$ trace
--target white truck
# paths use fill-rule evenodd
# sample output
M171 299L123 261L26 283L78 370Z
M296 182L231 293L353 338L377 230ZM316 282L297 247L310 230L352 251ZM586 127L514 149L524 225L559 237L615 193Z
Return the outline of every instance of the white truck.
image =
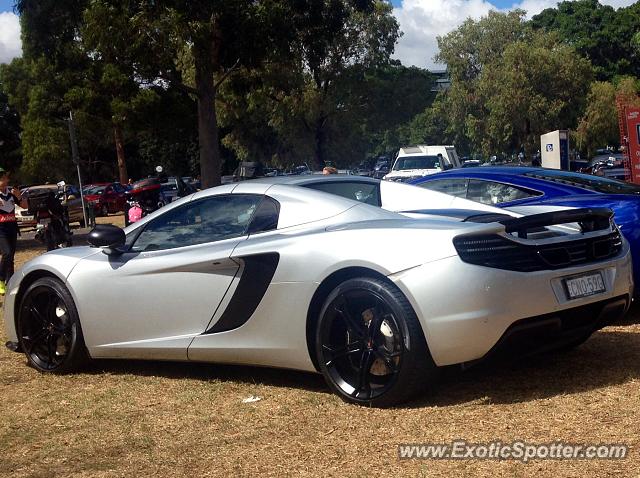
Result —
M454 146L434 145L435 146L421 145L416 146L402 147L399 151L391 170L382 179L394 181L406 182L431 174L450 169L461 167L460 161L457 154Z

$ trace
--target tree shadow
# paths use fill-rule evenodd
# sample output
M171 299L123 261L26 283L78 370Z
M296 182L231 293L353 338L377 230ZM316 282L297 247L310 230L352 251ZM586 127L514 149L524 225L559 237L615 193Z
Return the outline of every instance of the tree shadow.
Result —
M440 382L432 393L408 405L410 407L459 405L464 403L485 404L508 404L532 401L561 395L581 393L609 386L622 384L640 377L640 333L617 331L609 331L605 330L596 333L584 344L569 351L544 354L521 359L502 362L486 362L465 371L453 368L445 369Z

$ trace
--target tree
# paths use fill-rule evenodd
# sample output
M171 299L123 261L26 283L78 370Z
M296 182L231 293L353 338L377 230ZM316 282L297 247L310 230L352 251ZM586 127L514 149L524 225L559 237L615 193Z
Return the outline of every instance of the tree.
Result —
M524 147L528 156L538 149L540 135L556 129L572 129L576 126L583 107L592 77L592 71L590 63L578 55L573 48L559 42L555 35L537 32L530 39L517 41L508 46L501 57L494 62L480 81L479 90L489 112L483 127L474 129L476 133L475 141L481 143L484 151L516 151ZM483 118L475 118L476 123Z
M306 162L313 166L317 146L315 130L309 127L318 117L315 89L303 72L272 65L268 68L236 74L222 91L220 98L221 123L227 130L222 142L229 147L242 159L251 158L282 167L289 167ZM323 104L325 112L331 111L322 126L324 142L324 161L346 168L363 160L368 156L382 154L391 149L397 149L400 145L391 132L400 124L406 123L432 103L435 94L432 90L433 78L429 72L414 67L408 68L398 64L389 64L378 68L345 70L332 84Z
M633 48L633 38L640 28L640 6L637 2L629 7L616 10L609 6L601 5L598 0L579 0L575 1L563 1L555 8L546 9L531 19L532 28L558 32L562 39L577 50L579 54L590 60L594 66L596 77L601 80L612 80L615 76L628 75L640 76L640 53Z
M60 85L66 80L58 75L50 63L43 59L33 61L22 58L12 60L10 64L0 66L0 79L11 104L20 116L22 132L21 139L23 158L18 174L23 182L42 181L53 181L68 177L73 173L73 167L70 157L68 133L64 119L64 110L61 106L65 88Z
M439 52L435 60L446 64L451 83L450 88L441 99L448 118L448 125L446 129L452 142L460 149L467 152L477 152L483 150L482 139L485 134L485 119L489 113L486 101L479 90L479 83L484 72L489 71L493 65L503 54L506 47L514 42L525 38L526 30L523 10L515 10L506 14L491 11L488 15L477 21L467 19L460 27L446 35L438 38ZM494 151L486 151L488 155Z
M616 89L614 85L608 82L594 82L587 98L587 104L585 112L580 121L576 133L576 139L579 148L590 156L594 154L596 149L609 145L613 145L618 146L620 141L619 135L617 110L616 107Z
M296 11L299 24L296 30L295 48L300 61L297 66L309 74L305 82L304 104L295 105L304 109L303 121L305 129L313 138L313 156L316 167L323 167L327 159L326 146L331 133L330 126L335 116L344 114L344 108L352 106L335 100L345 95L345 90L353 89L353 82L364 81L365 70L383 67L388 64L399 34L398 23L391 14L392 8L389 3L380 1L336 1L309 1L309 11Z
M287 37L286 16L279 1L257 2L249 0L222 0L215 2L204 0L175 0L162 2L123 1L92 1L92 10L100 10L99 20L91 26L103 33L100 51L104 51L109 39L109 33L124 28L128 44L118 48L119 54L109 60L121 65L130 62L136 66L136 76L149 84L163 83L181 89L196 98L202 183L204 187L219 184L221 163L219 145L218 116L216 101L219 89L228 77L242 66L247 67L258 64L280 39Z
M19 116L17 112L9 103L7 95L3 90L2 84L0 81L0 166L6 170L14 171L18 168L21 162L20 141L20 127Z
M553 129L574 127L581 112L592 76L590 63L578 55L574 49L562 43L555 34L532 30L524 23L524 12L516 11L508 14L492 13L478 21L469 20L452 33L439 39L440 50L439 59L446 62L450 72L452 84L444 100L450 113L451 123L448 130L459 134L454 140L462 142L467 138L473 151L481 150L486 156L525 149L529 155L536 150L540 134Z
M242 69L232 76L221 90L219 110L221 123L231 130L222 140L241 157L251 157L283 166L306 162L320 169L327 162L344 165L351 164L362 159L380 144L385 128L394 128L398 123L407 121L430 104L434 95L431 91L432 79L428 72L391 63L389 58L398 35L398 27L389 5L383 2L363 2L314 0L290 5L291 30L295 33L291 43L291 54L272 56L270 61L258 68Z
M105 161L108 151L108 141L103 133L104 116L99 94L93 88L100 74L91 58L84 53L79 37L79 27L86 2L73 0L56 1L48 0L41 1L24 0L16 2L16 8L20 14L23 42L23 57L2 68L2 72L11 102L20 113L23 131L22 138L24 159L21 171L25 179L54 181L74 176L74 168L70 159L68 131L66 121L70 109L76 109L77 130L83 161L89 164Z

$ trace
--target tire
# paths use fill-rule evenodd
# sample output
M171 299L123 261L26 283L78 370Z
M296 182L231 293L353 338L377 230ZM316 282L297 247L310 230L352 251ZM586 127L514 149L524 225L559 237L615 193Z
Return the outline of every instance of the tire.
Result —
M431 357L419 320L408 301L397 287L382 280L367 277L348 279L335 288L328 296L322 308L316 325L315 342L315 354L321 371L329 387L346 402L362 405L382 408L397 405L416 397L437 381L438 369Z
M17 329L20 345L25 354L30 365L41 372L60 374L78 371L87 365L89 357L85 344L77 310L70 294L64 285L57 279L50 277L45 277L37 280L27 288L20 303L17 320Z
M101 207L101 216L105 217L108 216L109 212L108 206L109 205L105 204Z

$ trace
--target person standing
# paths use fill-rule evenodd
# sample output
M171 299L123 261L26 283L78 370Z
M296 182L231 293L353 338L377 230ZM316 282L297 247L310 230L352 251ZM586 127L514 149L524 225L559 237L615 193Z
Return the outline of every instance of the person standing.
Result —
M15 205L20 203L21 197L19 190L15 188L9 189L9 183L10 177L9 172L0 167L0 295L4 295L6 290L6 284L10 278L14 271L14 258L17 241L18 229L15 214Z

